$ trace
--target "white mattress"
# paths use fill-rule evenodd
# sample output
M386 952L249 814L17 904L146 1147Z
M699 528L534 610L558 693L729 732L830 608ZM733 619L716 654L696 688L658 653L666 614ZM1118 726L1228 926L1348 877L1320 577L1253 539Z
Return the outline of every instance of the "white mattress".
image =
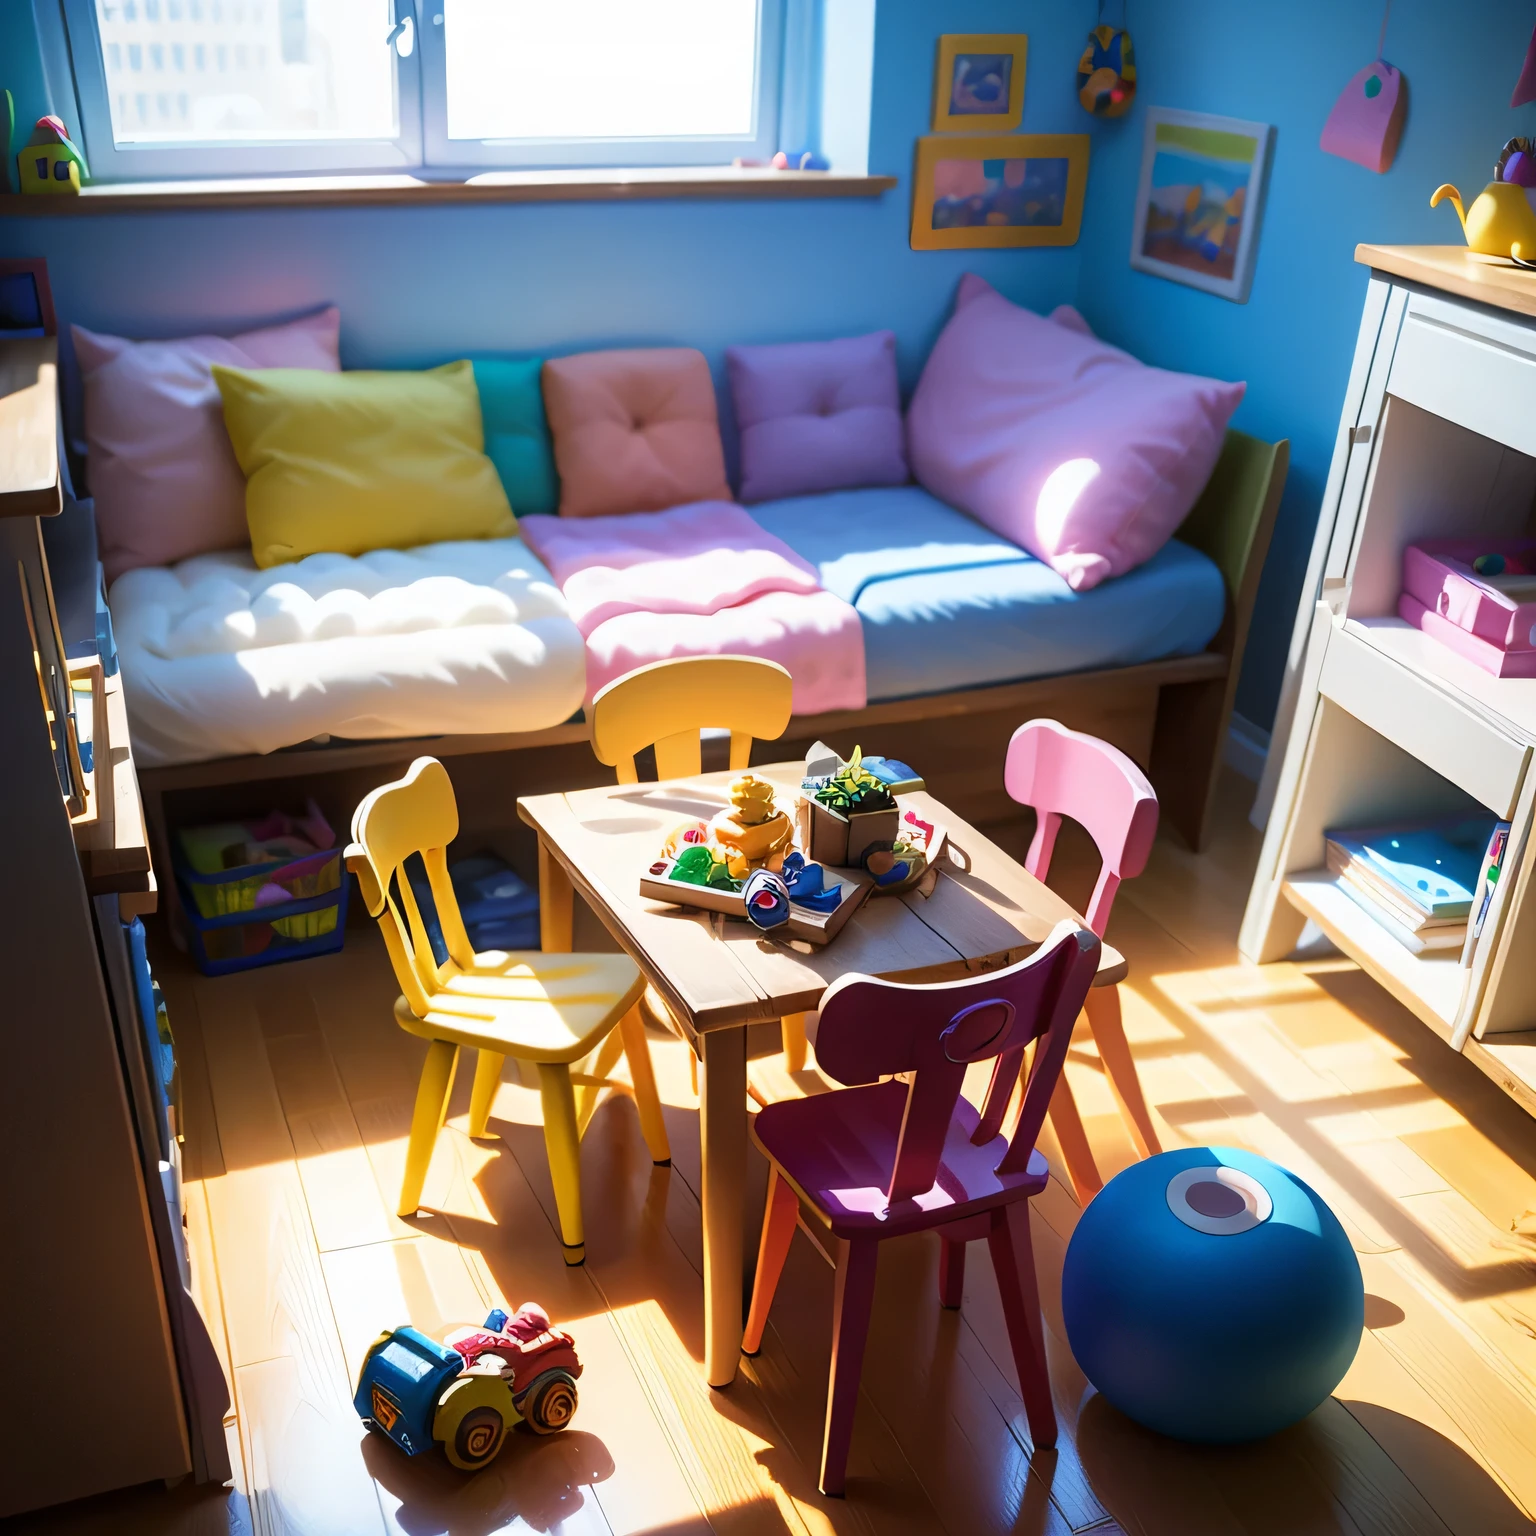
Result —
M233 551L191 558L171 568L143 568L122 575L109 593L136 759L144 767L271 751L324 735L354 738L533 731L566 721L582 705L585 681L584 643L548 570L518 538L444 543L351 557L326 553L259 571L248 552Z

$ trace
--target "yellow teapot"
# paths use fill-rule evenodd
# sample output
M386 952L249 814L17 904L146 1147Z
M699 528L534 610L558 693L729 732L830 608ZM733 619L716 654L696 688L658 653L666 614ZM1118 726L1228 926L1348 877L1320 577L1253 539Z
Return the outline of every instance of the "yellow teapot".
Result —
M1432 208L1447 199L1452 203L1461 221L1469 250L1483 254L1509 258L1528 263L1536 260L1536 214L1523 186L1511 182L1495 181L1489 183L1469 207L1464 209L1460 193L1454 185L1444 184L1437 188L1429 201Z

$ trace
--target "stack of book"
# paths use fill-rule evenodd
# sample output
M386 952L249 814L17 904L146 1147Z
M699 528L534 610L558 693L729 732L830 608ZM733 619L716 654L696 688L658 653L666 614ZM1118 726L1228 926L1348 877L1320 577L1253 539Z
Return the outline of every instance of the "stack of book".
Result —
M1401 944L1417 955L1459 952L1463 963L1470 963L1473 947L1488 912L1508 838L1509 824L1489 816L1365 829L1334 830L1326 834L1327 868L1337 876L1340 888Z

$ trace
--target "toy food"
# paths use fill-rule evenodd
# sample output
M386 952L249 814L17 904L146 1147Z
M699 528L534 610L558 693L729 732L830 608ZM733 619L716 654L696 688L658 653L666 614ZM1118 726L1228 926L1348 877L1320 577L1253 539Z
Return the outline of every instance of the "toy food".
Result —
M731 808L716 815L710 824L712 838L726 849L735 851L751 865L772 861L790 846L795 832L790 818L775 805L772 784L749 773L734 780L730 786Z
M492 1310L482 1328L455 1329L441 1345L407 1325L382 1333L371 1345L362 1364L353 1406L366 1425L414 1457L439 1442L452 1465L471 1472L487 1464L500 1450L507 1428L525 1422L535 1433L548 1434L567 1427L578 1405L576 1379L583 1373L571 1335L553 1327L542 1307L525 1303L510 1320L502 1309Z

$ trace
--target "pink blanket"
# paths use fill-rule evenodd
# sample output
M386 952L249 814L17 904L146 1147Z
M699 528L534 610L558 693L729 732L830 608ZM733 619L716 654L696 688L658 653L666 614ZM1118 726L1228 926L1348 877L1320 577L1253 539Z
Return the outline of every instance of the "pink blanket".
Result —
M726 502L702 502L659 512L580 518L532 515L519 519L519 532L553 574L587 643L587 701L608 682L639 666L671 657L745 653L781 663L794 679L793 707L797 715L863 707L866 701L863 636L854 608L821 588L816 568L762 528L740 507Z

